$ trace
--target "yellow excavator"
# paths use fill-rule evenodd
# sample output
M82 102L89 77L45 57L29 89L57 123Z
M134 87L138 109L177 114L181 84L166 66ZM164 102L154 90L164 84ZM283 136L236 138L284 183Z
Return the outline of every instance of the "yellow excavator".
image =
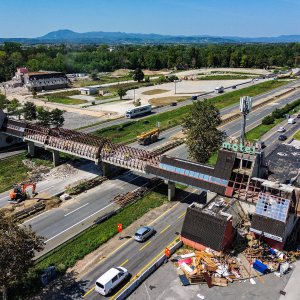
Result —
M137 140L140 145L148 145L157 141L160 133L160 129L158 128L156 128L152 130L151 131L142 133L142 134L137 136Z

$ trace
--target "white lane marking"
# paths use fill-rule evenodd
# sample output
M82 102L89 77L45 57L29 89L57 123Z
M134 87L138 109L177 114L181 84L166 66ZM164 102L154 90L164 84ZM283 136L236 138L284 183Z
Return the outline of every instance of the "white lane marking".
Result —
M87 203L83 205L68 213L64 215L65 217L75 212L89 204L90 203Z
M81 223L90 218L101 211L114 204L115 203L112 203L99 210L89 216L78 222L66 229L52 237L45 241L45 243L46 243L60 235L72 228L76 226Z
M40 193L50 189L54 187L55 186L51 186L49 187L44 189L38 192Z

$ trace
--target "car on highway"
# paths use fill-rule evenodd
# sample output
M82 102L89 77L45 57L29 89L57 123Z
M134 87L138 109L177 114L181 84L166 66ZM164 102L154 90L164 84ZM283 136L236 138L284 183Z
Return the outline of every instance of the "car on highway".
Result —
M288 124L295 124L296 123L295 118L289 118L288 120Z
M299 115L298 113L297 118L300 118L300 114Z
M281 141L285 141L287 138L287 136L285 135L279 135L278 140Z
M277 130L277 132L284 132L287 130L283 127L279 127Z
M127 269L123 267L115 267L117 268L112 268L110 269L97 279L95 285L95 291L105 296L109 294L116 287L129 276L129 273Z
M197 100L197 96L193 96L192 95L191 100Z
M141 226L136 232L134 236L134 239L139 242L143 242L144 241L150 237L155 233L155 231L154 227L148 226Z
M236 89L236 85L234 85L233 84L232 89Z
M177 106L177 102L172 102L171 101L170 106Z

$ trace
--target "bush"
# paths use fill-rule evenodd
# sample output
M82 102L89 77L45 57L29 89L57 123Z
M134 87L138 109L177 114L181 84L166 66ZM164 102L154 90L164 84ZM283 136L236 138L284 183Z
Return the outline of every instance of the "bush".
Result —
M272 113L272 115L274 119L278 119L283 117L283 114L281 109L276 108Z
M275 119L272 115L270 115L265 117L264 117L262 121L262 124L265 125L269 125L274 123Z

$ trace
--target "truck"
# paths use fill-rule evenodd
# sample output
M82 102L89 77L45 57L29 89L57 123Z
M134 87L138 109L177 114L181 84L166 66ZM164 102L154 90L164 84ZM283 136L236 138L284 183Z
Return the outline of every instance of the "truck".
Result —
M157 141L160 133L160 129L158 128L156 128L148 132L145 132L137 136L137 140L140 145L148 145Z
M149 113L151 113L152 109L152 106L150 105L146 105L144 106L137 107L130 109L128 109L125 115L126 118L132 118L143 115Z

